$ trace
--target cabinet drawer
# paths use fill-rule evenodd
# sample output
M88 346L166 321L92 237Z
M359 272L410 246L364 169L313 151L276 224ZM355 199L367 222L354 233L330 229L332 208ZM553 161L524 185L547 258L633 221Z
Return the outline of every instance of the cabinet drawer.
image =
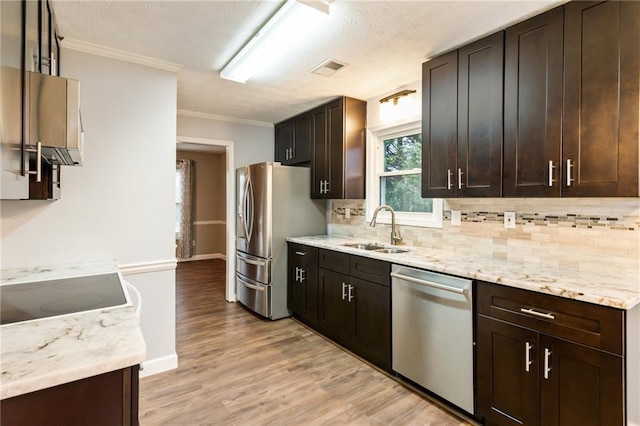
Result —
M476 293L477 313L527 327L551 335L614 353L622 355L624 344L624 312L617 309L530 291L478 281Z
M289 247L289 253L290 257L296 264L301 265L310 265L317 266L318 262L318 248L294 243L288 243Z
M391 267L390 263L383 261L357 256L350 256L350 270L349 272L351 276L363 279L372 282L388 286L390 285L390 277Z
M331 250L319 249L318 260L319 266L326 269L345 274L349 274L349 255L347 254Z

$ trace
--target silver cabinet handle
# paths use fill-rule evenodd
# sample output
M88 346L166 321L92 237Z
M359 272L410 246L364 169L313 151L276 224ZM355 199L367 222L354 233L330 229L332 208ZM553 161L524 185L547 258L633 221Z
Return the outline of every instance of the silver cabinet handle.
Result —
M405 275L399 274L395 272L391 272L390 275L391 277L406 281L435 288L442 290L460 294L468 294L468 288L459 288L445 285L433 282L415 278Z
M451 190L452 184L452 174L451 169L447 169L447 189L450 190Z
M574 180L571 176L572 174L573 165L571 159L567 159L567 166L566 185L569 188Z
M532 363L531 358L531 350L533 347L529 342L525 342L525 370L526 372L530 372L530 367Z
M461 168L458 168L458 189L461 190L463 185L462 180L462 175L465 173L463 173Z
M303 268L300 268L300 278L299 282L302 283L305 279L304 275L305 271Z
M344 300L347 296L346 290L347 286L343 281L342 286L342 300Z
M352 292L353 290L353 286L349 284L348 287L348 302L350 302L352 301L354 297Z
M545 313L536 311L532 309L526 308L521 308L520 311L524 313L548 319L554 320L555 318L554 314L549 313Z
M297 255L304 256L308 254L306 252L296 251L295 254Z
M36 145L36 182L41 182L42 178L42 164L41 160L42 154L42 144L39 140Z
M299 267L295 267L295 281L298 282L299 282L299 275L300 269Z
M549 379L549 374L551 369L550 364L550 357L552 353L551 349L545 348L544 361L544 377L545 379Z
M323 191L323 187L324 181L319 181L319 184L320 188L319 193L321 194L325 193Z
M554 183L555 179L553 179L553 171L555 168L555 167L552 160L551 159L548 163L548 186L551 187L553 186L553 181Z

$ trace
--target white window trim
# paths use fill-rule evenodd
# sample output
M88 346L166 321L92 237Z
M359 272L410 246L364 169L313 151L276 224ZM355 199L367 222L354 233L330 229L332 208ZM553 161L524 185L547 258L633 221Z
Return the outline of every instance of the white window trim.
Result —
M375 127L367 129L367 162L369 166L367 172L367 190L365 206L366 210L365 218L368 223L372 221L373 212L379 205L379 195L380 187L378 170L382 170L383 164L383 157L377 153L382 151L382 142L387 138L402 135L421 133L421 123L418 119L405 122ZM443 199L433 199L433 213L418 213L396 212L396 224L421 227L442 228L443 204ZM391 224L391 214L384 210L378 213L377 223Z

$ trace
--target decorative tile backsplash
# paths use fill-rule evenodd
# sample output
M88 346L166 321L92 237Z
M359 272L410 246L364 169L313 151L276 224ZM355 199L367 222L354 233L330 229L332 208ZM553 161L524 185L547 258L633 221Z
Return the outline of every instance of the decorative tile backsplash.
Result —
M543 269L545 265L564 266L587 271L637 272L640 261L640 198L506 199L476 199L445 199L443 227L439 229L407 226L399 226L405 244L435 248L453 253L484 253L495 258L524 260L539 263ZM329 233L338 236L348 236L389 243L390 226L381 224L372 229L365 221L364 201L360 200L332 201L330 218L328 222ZM503 223L505 211L516 211L516 229L505 229ZM461 210L461 226L451 226L451 210ZM344 219L345 208L350 208L350 219Z

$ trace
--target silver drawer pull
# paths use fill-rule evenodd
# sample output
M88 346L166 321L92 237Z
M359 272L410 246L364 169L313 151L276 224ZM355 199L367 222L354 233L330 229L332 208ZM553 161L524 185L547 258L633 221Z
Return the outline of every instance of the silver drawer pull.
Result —
M295 254L297 255L304 256L308 254L306 252L296 251Z
M545 379L549 379L549 374L551 370L550 363L550 357L552 353L551 349L545 348L544 361L544 377Z
M555 316L554 315L550 313L538 312L532 309L526 308L521 308L520 311L524 313L548 319L554 320Z
M529 342L525 342L525 370L526 372L530 372L530 368L532 364L531 357L531 349L534 347Z

